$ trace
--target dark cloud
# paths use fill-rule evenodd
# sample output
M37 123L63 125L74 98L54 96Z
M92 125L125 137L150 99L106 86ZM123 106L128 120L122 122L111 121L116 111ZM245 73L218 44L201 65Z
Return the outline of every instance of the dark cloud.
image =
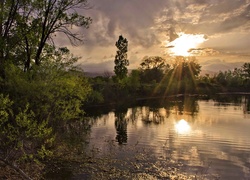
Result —
M92 26L89 31L86 31L86 34L89 35L87 40L89 44L104 45L110 45L111 42L114 43L118 37L119 34L123 34L127 36L127 39L132 39L134 43L140 44L143 46L149 46L159 42L155 34L155 31L149 29L154 25L154 21L155 17L159 11L161 11L166 4L166 0L158 0L157 3L152 3L152 1L138 0L123 1L111 0L92 0L91 3L93 5L93 9L89 10L89 15L93 18L93 22Z

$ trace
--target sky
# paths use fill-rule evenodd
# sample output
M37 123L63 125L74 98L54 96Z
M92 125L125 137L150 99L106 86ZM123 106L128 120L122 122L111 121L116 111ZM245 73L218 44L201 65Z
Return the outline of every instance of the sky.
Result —
M115 44L120 34L128 40L128 59L130 63L128 69L137 69L145 56L162 56L168 61L179 55L186 56L195 56L203 70L214 71L222 71L236 67L240 67L244 62L250 62L250 0L146 0L89 0L90 9L79 11L81 13L92 18L93 21L89 29L79 29L84 35L84 44L76 47L69 44L63 37L60 42L68 45L72 53L77 56L82 56L79 61L85 72L92 72L96 71L103 72L113 72L114 60L117 49Z

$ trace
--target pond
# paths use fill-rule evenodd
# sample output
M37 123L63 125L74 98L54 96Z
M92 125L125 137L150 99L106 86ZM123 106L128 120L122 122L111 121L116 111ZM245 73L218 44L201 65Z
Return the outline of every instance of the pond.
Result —
M89 152L95 151L95 156L119 160L112 164L113 168L121 169L125 171L133 171L134 173L149 174L147 179L171 177L166 173L174 167L192 178L203 177L200 179L250 179L250 99L248 95L242 96L227 95L212 99L198 99L194 97L185 97L151 100L149 101L145 100L140 102L136 105L128 108L116 108L102 112L97 113L99 109L95 108L90 112L87 112L92 119L92 124L88 147ZM82 179L87 174L80 174L74 179Z

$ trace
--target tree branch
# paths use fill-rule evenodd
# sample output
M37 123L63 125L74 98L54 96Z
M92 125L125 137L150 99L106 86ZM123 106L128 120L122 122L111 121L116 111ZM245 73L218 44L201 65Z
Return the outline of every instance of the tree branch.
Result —
M20 174L22 177L28 180L33 180L31 178L18 167L16 165L12 164L9 162L1 158L0 157L0 161L1 161L6 165L10 167Z

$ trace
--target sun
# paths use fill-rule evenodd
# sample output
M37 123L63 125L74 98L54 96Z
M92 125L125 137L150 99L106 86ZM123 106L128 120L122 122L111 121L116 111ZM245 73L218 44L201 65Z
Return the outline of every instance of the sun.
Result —
M188 134L189 133L191 128L187 121L183 119L182 119L175 124L175 128L178 134Z
M192 55L190 52L191 49L196 48L202 43L206 41L206 40L203 34L191 34L179 33L178 36L180 36L173 41L168 43L167 46L169 48L170 52L171 55L176 56L190 56Z

